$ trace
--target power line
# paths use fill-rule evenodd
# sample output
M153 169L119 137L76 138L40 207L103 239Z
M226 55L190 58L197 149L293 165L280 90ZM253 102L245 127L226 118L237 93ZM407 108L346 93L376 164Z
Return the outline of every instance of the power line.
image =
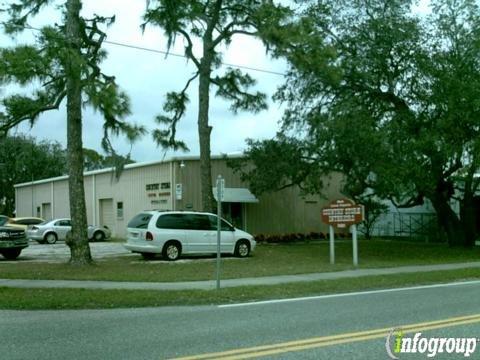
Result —
M104 40L103 42L107 44L129 48L144 51L166 55L183 58L187 58L187 56L181 54L173 53L156 49L148 48L114 41ZM286 74L269 70L246 66L229 63L221 62L222 65L243 69L248 70L266 73L274 75L282 76L286 76ZM41 29L29 26L26 26L23 28L37 31L41 31Z
M139 50L156 53L172 56L176 57L187 58L187 56L181 54L173 53L156 49L149 48L117 42L105 40L102 42L109 44ZM285 74L278 72L257 68L240 65L222 62L222 65L234 67L249 70L277 75L281 76L285 76Z

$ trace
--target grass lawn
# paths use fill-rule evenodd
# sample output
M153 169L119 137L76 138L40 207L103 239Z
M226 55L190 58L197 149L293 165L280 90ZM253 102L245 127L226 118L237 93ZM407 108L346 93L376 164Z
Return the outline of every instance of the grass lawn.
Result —
M252 286L203 291L199 290L189 291L105 290L73 289L30 289L0 288L0 309L31 309L80 309L146 307L176 305L196 305L221 304L270 299L276 299L366 290L455 281L470 279L480 279L480 269L460 269L462 270L441 271L412 274L402 274L379 276L371 276L353 279L328 280L305 283L296 283L273 286Z
M62 279L85 280L142 281L162 282L175 281L208 280L215 277L215 258L211 256L195 258L191 261L168 262L159 260L145 261L138 255L121 257L98 261L95 265L88 267L73 267L67 264L23 262L20 260L14 263L0 261L0 278L21 279ZM338 271L352 268L352 260L351 241L341 241L336 244L336 266L329 265L329 249L328 242L285 244L280 245L264 244L258 246L252 257L245 259L226 257L222 258L222 279L233 278ZM365 240L359 242L359 254L360 268L390 267L412 265L480 261L480 246L473 249L449 248L443 244L429 244L399 241Z

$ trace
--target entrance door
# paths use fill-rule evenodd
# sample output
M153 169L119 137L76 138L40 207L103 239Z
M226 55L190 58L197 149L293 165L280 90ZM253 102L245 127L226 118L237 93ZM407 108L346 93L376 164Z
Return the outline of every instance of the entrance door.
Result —
M99 211L100 218L100 226L107 226L113 233L115 223L114 218L113 199L101 199L99 200L100 206L99 205L100 213Z
M239 229L244 229L243 208L244 204L235 202L230 202L226 203L222 203L222 217L231 223L235 227Z
M42 217L44 220L48 220L52 219L51 206L51 204L49 203L42 203Z

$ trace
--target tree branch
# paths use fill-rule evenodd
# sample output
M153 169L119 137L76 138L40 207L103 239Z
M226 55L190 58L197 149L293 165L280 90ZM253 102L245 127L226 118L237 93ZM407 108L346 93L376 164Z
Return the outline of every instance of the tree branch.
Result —
M0 134L6 133L12 128L18 125L22 122L28 120L31 122L41 114L41 113L52 110L58 110L62 102L66 95L66 91L63 91L54 99L52 104L47 105L40 107L33 111L24 114L16 118L7 120L4 124L0 125Z
M413 197L413 196L405 202L401 203L402 204L398 203L397 202L394 197L388 197L389 200L393 203L395 207L400 208L410 208L416 206L423 205L424 203L424 197L422 193L419 193L419 194Z
M189 35L185 30L179 28L178 32L185 38L187 42L187 46L185 48L185 52L189 59L191 59L194 63L198 70L199 68L200 70L200 63L198 59L194 56L193 51L193 43Z

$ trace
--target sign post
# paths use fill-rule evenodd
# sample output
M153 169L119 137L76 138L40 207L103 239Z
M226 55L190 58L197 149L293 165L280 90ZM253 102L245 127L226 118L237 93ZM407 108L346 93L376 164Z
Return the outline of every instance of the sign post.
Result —
M216 272L216 289L219 290L220 288L220 283L221 261L221 220L222 208L221 206L224 194L225 183L225 179L220 175L218 175L216 183L217 201L217 249Z
M358 205L348 199L339 199L330 203L329 205L322 209L322 221L329 225L330 241L330 263L335 264L334 237L334 226L340 229L351 227L352 237L353 266L358 266L358 251L357 230L356 225L364 220L364 210L363 205Z
M357 228L356 224L355 224L351 226L352 237L353 263L354 266L358 266L358 251L357 232Z
M333 265L335 264L335 255L334 232L334 227L331 225L329 225L329 236L330 254L330 264Z
M177 184L176 184L175 188L176 200L182 200L182 185L183 184L179 183Z

